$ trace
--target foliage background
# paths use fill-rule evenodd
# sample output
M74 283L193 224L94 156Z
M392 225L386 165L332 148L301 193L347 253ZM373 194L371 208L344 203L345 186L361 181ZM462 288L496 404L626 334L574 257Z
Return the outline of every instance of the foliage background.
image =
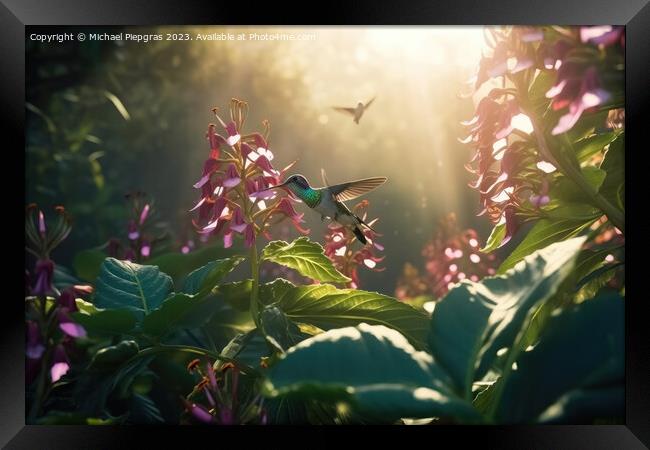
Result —
M74 220L74 232L54 256L62 265L70 267L75 252L106 243L111 236L125 236L128 210L124 193L140 190L154 198L160 226L175 235L166 245L173 246L193 233L187 212L198 195L192 186L208 150L204 137L206 124L214 119L209 109L227 103L231 97L246 99L253 106L248 122L256 126L264 119L271 120L271 149L276 149L282 160L275 163L280 168L299 157L295 170L320 186L320 168L325 168L332 183L379 174L390 177L387 184L367 197L371 202L371 217L382 216L378 226L387 256L383 275L361 270L361 285L366 289L392 294L405 262L417 263L423 243L434 233L439 219L454 210L461 228L476 228L483 243L491 228L488 222L477 217L477 194L466 186L472 177L464 168L472 153L456 139L465 132L457 121L471 116L474 106L471 98L460 98L458 94L468 90L464 82L473 75L484 43L481 27L393 28L226 28L222 27L126 28L94 27L83 32L165 33L266 32L315 33L315 40L287 42L153 41L147 43L88 40L46 44L27 40L27 198L45 208L63 202ZM330 106L348 106L374 97L378 98L358 126ZM321 236L326 228L317 215L307 211L305 217L314 237ZM167 248L157 246L153 255Z

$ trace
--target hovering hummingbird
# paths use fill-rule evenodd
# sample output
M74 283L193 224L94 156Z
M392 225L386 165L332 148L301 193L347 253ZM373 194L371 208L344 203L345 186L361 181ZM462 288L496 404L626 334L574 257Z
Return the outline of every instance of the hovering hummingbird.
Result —
M313 188L304 176L297 174L291 176L283 183L272 188L284 188L304 202L307 206L321 214L321 220L327 218L351 229L359 241L365 245L367 240L358 225L362 225L374 231L371 227L360 218L351 212L343 202L354 199L375 189L387 181L387 177L375 177L357 180L330 186L326 178L325 171L321 170L324 186L319 188Z
M374 101L376 97L374 97L364 105L360 100L355 108L347 107L332 107L336 110L343 113L351 114L355 123L358 124L361 118L364 113Z

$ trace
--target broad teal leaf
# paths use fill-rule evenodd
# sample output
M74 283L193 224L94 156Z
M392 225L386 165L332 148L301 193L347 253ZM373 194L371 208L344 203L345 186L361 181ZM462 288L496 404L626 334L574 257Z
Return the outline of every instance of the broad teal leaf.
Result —
M306 237L301 237L290 243L279 241L272 241L265 247L262 253L262 259L276 263L290 268L295 270L302 275L321 282L329 282L342 283L350 281L350 279L338 271L334 266L330 259L326 257L320 244L311 241Z
M515 268L498 277L487 278L477 283L465 280L452 289L436 306L432 315L429 345L435 359L453 378L458 392L470 399L473 380L481 379L492 365L500 349L510 349L525 322L533 313L537 306L551 297L559 285L570 273L584 238L577 238L554 244L527 257Z
M625 370L624 300L616 293L606 293L573 308L560 311L550 318L538 344L532 350L521 353L516 362L517 368L511 372L503 387L495 417L501 423L520 423L533 421L551 405L573 390L623 383Z
M478 414L471 405L454 396L448 385L449 380L446 374L435 365L430 355L425 352L415 350L401 334L384 326L372 326L364 323L357 326L331 330L308 339L291 348L270 371L265 389L268 394L274 397L287 395L332 402L343 401L350 403L355 410L389 422L405 417L421 417L444 416L477 419Z
M172 279L167 275L163 273L155 266L145 266L125 261L121 261L114 258L106 258L101 268L100 274L96 282L96 294L94 300L95 305L101 308L126 308L133 311L139 319L159 307L172 289Z
M391 297L374 292L352 289L340 289L328 284L293 287L284 283L275 285L273 301L272 305L279 307L292 321L310 324L325 330L358 324L364 322L377 325L384 325L398 331L408 338L415 347L421 349L425 347L429 319L426 313Z
M621 383L617 386L607 386L599 388L573 390L563 396L550 406L537 418L537 422L548 424L596 424L600 421L607 424L616 423L624 424L625 412L625 385Z

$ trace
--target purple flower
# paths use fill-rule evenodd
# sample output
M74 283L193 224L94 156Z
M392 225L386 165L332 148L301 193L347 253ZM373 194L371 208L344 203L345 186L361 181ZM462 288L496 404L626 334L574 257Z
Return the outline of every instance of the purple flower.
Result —
M592 66L583 71L575 64L565 63L559 69L557 83L546 93L546 97L551 98L553 109L558 110L568 105L569 112L561 117L551 133L555 135L563 133L571 129L579 119L584 111L605 103L610 98L610 94L602 88L597 73L596 68Z
M72 320L66 311L60 309L57 316L59 323L59 328L68 336L72 338L85 338L87 335L87 333L83 326L72 321Z
M27 335L26 354L28 358L33 359L40 359L43 354L45 350L39 328L37 323L33 321L27 321Z
M53 284L54 264L51 260L41 260L37 261L35 269L36 282L34 287L32 290L32 295L39 296L56 295L58 292Z
M619 42L623 45L624 41L624 35L625 29L621 26L616 26L607 25L603 26L589 26L580 28L580 37L583 44L588 42L600 46L607 47Z
M241 179L234 164L230 164L226 172L225 178L223 182L223 186L228 188L232 188L238 185L241 181Z
M68 358L63 345L60 344L55 347L52 361L52 365L50 369L50 376L53 383L55 383L68 372L70 367Z

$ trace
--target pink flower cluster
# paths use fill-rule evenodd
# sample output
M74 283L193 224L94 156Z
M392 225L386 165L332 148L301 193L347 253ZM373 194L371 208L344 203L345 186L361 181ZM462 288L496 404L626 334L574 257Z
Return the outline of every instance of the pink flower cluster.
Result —
M287 218L299 232L306 234L310 232L302 227L303 215L296 212L293 205L294 198L283 196L271 188L280 184L283 177L296 161L279 171L272 166L274 155L269 148L268 139L270 128L268 122L264 122L265 129L263 133L244 134L243 130L248 112L248 103L232 98L230 108L230 121L226 123L218 116L216 107L213 111L225 135L217 134L217 125L209 124L206 135L210 150L209 156L204 164L201 177L193 186L201 192L200 199L190 211L198 211L198 217L193 222L199 233L212 236L222 235L225 248L232 247L235 235L243 236L246 247L251 247L261 233L269 240L271 226Z
M367 244L360 249L354 250L353 243L357 240L353 232L348 228L333 222L329 225L325 238L324 253L333 263L337 270L351 279L348 288L359 288L358 268L363 266L370 270L378 272L386 269L377 267L377 263L381 262L386 257L378 257L375 252L384 250L383 246L376 241L379 234L365 227L362 231L367 240ZM367 221L368 200L363 200L353 207L352 212L359 217L371 227L378 221L377 217L371 221Z
M452 213L440 221L435 234L430 241L425 244L422 254L425 259L425 272L422 276L413 265L407 264L396 288L396 297L401 300L406 300L422 295L432 295L436 299L442 298L453 285L465 279L476 281L487 275L494 275L497 261L494 254L483 254L479 252L480 244L476 231L472 229L461 230L458 226L456 216Z
M545 132L530 114L538 114L539 105L535 102L546 101L557 122L550 129L551 135L563 134L572 129L583 115L607 103L611 97L610 92L602 85L597 47L624 46L624 29L620 27L583 27L579 28L541 27L505 27L489 29L487 43L491 51L482 57L474 83L474 89L478 90L488 79L500 79L503 86L492 88L477 104L474 118L461 123L468 128L469 134L461 142L469 145L476 151L467 169L478 177L469 185L479 192L481 208L479 215L487 215L494 224L505 223L506 233L501 246L509 241L521 224L521 212L527 210L531 215L551 200L548 194L552 173L556 171L553 158L546 149L540 147L535 135ZM531 85L540 76L552 76L555 80L550 88L537 99L531 99Z

